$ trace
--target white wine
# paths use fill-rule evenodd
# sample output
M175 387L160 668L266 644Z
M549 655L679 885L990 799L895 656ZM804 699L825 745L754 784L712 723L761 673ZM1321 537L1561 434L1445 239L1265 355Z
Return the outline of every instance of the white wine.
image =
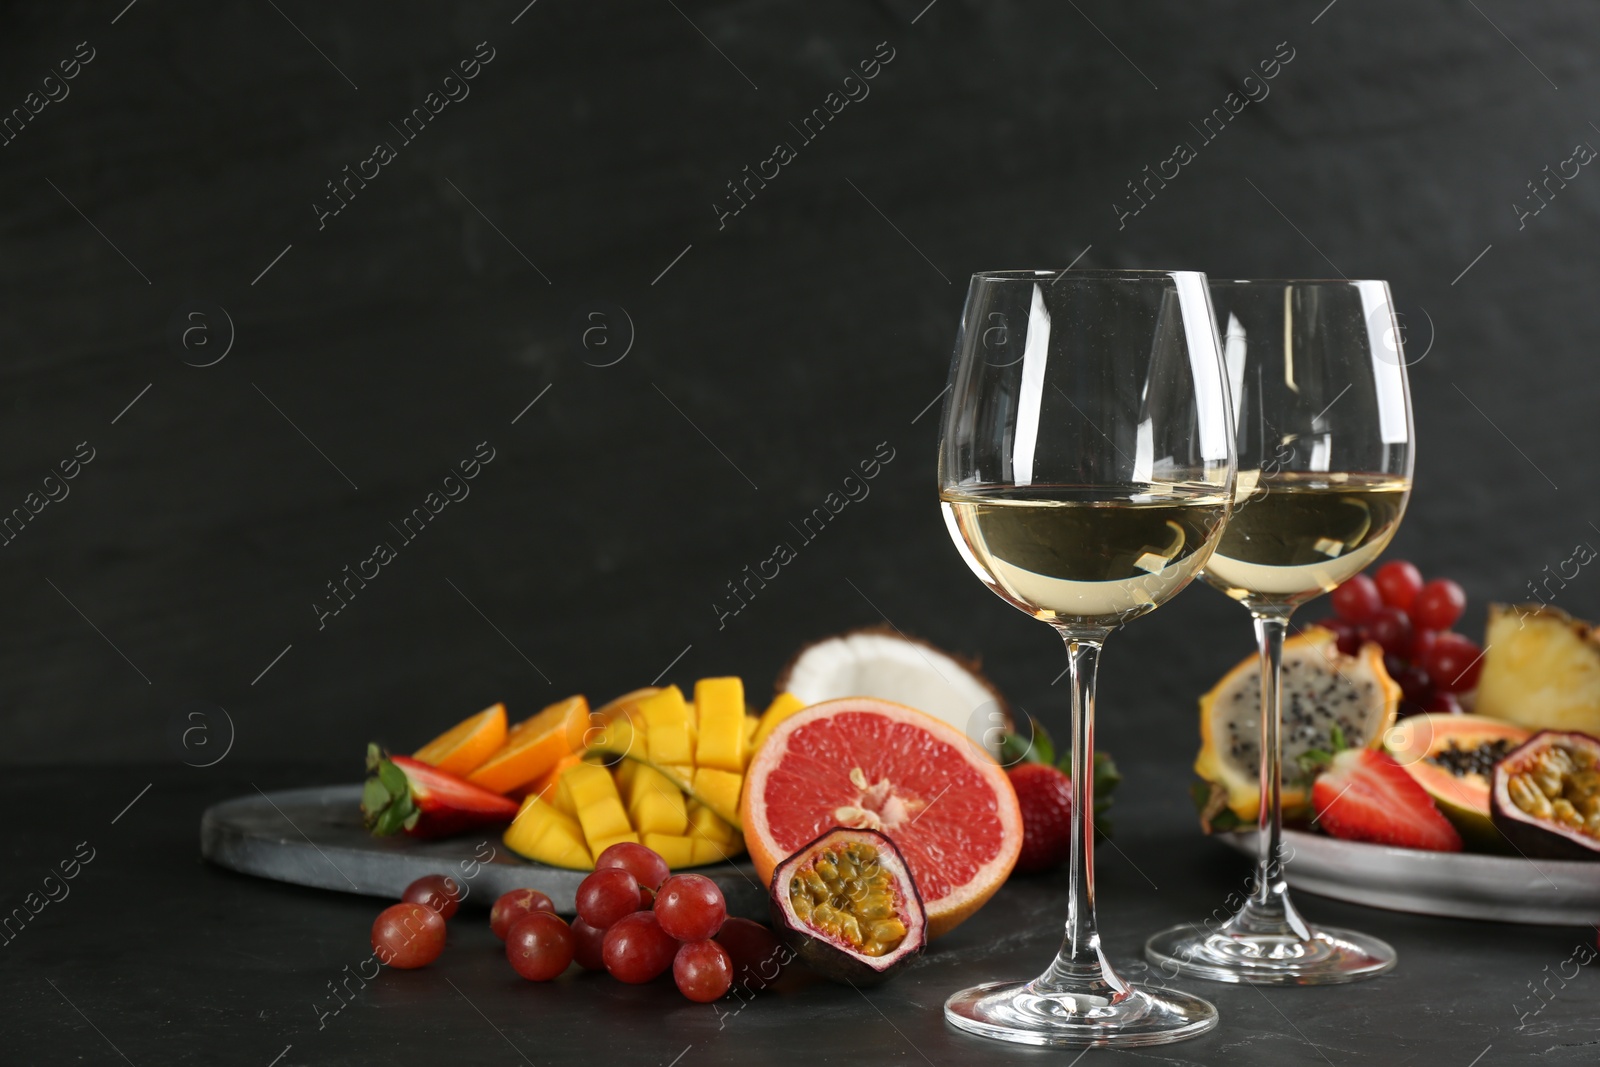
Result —
M944 491L941 496L946 522L972 571L1006 601L1044 621L1099 629L1119 625L1154 609L1182 589L1203 566L1221 534L1228 511L1228 494L1211 485L1157 484L1096 488L1039 484L1022 487L985 487Z
M1389 543L1401 519L1410 492L1410 481L1390 475L1309 473L1296 471L1262 479L1241 491L1228 526L1204 573L1205 580L1234 599L1260 604L1294 604L1331 589L1368 566Z

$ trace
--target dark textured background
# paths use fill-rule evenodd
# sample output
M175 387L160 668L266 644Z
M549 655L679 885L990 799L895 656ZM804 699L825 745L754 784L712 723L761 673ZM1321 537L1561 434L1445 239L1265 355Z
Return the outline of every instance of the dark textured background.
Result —
M939 394L969 272L1007 266L1182 267L1223 275L1387 277L1409 329L1418 439L1417 490L1395 550L1466 585L1475 637L1488 599L1512 597L1592 528L1597 178L1585 171L1520 232L1510 204L1582 139L1599 144L1592 53L1600 12L1579 4L1423 3L1077 5L963 2L586 4L504 4L110 3L0 6L0 108L16 107L83 40L97 56L0 154L1 509L10 509L83 440L97 457L12 543L1 548L0 759L11 762L179 760L175 726L196 705L225 707L237 730L234 760L357 760L368 737L406 747L497 698L519 716L574 690L601 700L670 671L669 678L739 672L759 695L802 640L881 619L982 659L1016 702L1060 725L1063 657L1051 633L990 596L962 567L936 513L933 465ZM1193 742L1193 699L1252 644L1243 611L1201 587L1114 638L1104 662L1101 741L1133 768L1133 787L1180 792ZM725 583L759 560L883 441L895 452L866 501L851 505L724 629L713 606ZM312 602L485 439L498 458L320 632ZM1239 83L1282 42L1295 53L1270 88L1121 230L1112 204ZM494 62L320 232L312 203L486 39ZM884 40L896 57L811 145L790 130ZM712 204L783 139L799 156L721 231ZM195 299L227 309L237 340L217 365L227 327L213 310L209 349L178 347L168 324ZM636 336L621 363L629 326L611 310L611 347L582 348L573 321L596 300L624 309ZM1594 614L1596 580L1585 572L1557 603Z

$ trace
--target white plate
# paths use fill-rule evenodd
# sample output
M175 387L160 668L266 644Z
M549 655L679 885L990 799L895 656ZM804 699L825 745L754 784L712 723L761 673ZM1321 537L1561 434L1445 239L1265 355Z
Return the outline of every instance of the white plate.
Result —
M1531 924L1568 925L1600 925L1600 862L1530 859L1514 856L1433 852L1346 841L1300 831L1284 830L1285 847L1293 850L1284 871L1291 888L1364 905L1415 913ZM1252 856L1256 853L1256 832L1216 834L1228 846Z

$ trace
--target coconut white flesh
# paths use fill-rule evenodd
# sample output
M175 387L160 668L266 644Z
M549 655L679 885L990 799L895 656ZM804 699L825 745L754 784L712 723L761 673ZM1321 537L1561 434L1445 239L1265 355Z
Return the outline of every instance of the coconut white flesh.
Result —
M932 646L883 633L853 633L820 641L805 648L794 661L784 688L808 705L841 697L866 696L889 700L921 710L952 725L997 756L1003 733L1010 727L1005 709L987 683L960 662Z

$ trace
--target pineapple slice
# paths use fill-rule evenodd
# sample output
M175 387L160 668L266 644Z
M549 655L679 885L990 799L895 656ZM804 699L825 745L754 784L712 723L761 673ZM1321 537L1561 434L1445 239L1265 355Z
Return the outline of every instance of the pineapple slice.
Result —
M1473 711L1478 714L1504 720L1533 729L1568 730L1600 735L1600 630L1551 606L1491 604L1485 638L1485 652Z

